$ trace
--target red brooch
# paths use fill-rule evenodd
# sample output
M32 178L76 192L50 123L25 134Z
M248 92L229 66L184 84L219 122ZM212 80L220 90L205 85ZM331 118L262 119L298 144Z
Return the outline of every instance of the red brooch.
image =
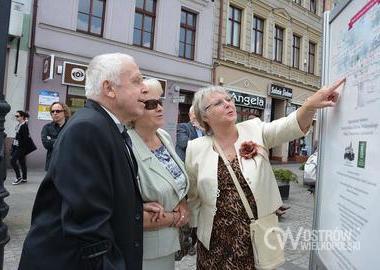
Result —
M245 159L250 159L255 157L258 153L258 144L257 144L252 141L242 142L239 152L240 156Z

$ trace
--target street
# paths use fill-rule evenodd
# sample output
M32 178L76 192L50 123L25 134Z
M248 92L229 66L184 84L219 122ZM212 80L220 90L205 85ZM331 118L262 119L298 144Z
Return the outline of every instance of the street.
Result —
M6 201L10 208L9 212L4 221L8 227L10 238L10 242L5 246L4 265L4 270L16 270L19 262L23 241L29 228L31 212L36 192L45 172L42 170L31 170L28 174L28 183L14 186L11 183L15 176L12 170L8 170L8 176L5 185L10 194ZM294 239L300 228L307 229L311 229L313 210L313 198L302 184L291 183L290 196L288 200L283 203L291 207L281 219L280 225L284 231L289 227ZM286 263L278 270L289 270L308 269L309 257L309 250L292 249L288 240L285 247ZM195 269L195 256L186 256L180 262L176 262L176 270L191 270ZM289 164L285 165L274 165L274 167L288 168L297 174L300 182L302 182L302 171L298 170L299 164Z

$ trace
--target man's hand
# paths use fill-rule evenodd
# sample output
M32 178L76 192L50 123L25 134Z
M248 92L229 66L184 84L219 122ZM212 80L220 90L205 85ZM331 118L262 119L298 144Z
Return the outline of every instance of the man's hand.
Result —
M151 215L151 220L152 222L156 222L161 218L165 217L165 212L163 206L156 202L148 202L143 204L143 210Z

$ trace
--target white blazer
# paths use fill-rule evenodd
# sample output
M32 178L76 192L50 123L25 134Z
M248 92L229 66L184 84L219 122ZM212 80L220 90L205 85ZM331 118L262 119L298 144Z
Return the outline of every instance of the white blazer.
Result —
M186 176L187 186L184 194L180 195L180 193L173 177L146 145L142 139L134 129L129 129L128 133L132 139L133 151L138 164L139 184L142 197L144 202L157 202L161 204L167 212L172 211L188 192L189 186L188 178L182 161L176 153L170 135L165 131L161 129L157 129L157 134L161 141L177 164ZM174 227L167 227L149 231L144 231L143 238L143 259L149 259L156 258L169 255L180 249L178 229Z
M189 177L190 185L190 189L188 195L188 202L192 213L190 225L197 228L197 234L198 238L208 250L212 229L214 216L216 212L216 202L218 194L218 181L217 177L218 159L219 155L213 148L212 136L205 136L191 141L189 141L186 154L186 169ZM267 154L264 156L258 155L253 159L239 159L240 168L255 198L259 218L270 214L276 211L282 204L281 196ZM305 135L300 128L296 116L296 111L288 116L268 123L263 122L258 118L250 120L237 124L238 138L234 145L237 154L242 143L248 141L252 141L269 149L273 147L300 137Z

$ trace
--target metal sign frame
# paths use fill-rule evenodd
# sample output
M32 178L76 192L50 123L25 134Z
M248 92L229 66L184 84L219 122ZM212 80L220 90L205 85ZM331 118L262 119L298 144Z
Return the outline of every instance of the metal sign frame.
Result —
M354 0L344 0L330 12L330 11L325 12L323 18L323 39L322 74L322 85L326 85L330 83L330 69L329 65L330 57L330 25L343 11ZM326 132L324 127L327 116L327 109L318 111L318 116L319 130L318 134L319 142L319 147L318 164L320 164L317 169L317 176L315 197L314 208L315 209L313 217L313 230L318 230L320 227L319 221L320 221L321 210L319 207L321 204L321 196L320 192L323 186L323 181L319 181L323 170L322 165L324 164L325 158L324 152L325 148L324 142L322 138L326 138L324 133ZM319 252L315 250L311 250L310 254L309 269L314 270L326 270L328 269L323 262L322 258L320 257Z

